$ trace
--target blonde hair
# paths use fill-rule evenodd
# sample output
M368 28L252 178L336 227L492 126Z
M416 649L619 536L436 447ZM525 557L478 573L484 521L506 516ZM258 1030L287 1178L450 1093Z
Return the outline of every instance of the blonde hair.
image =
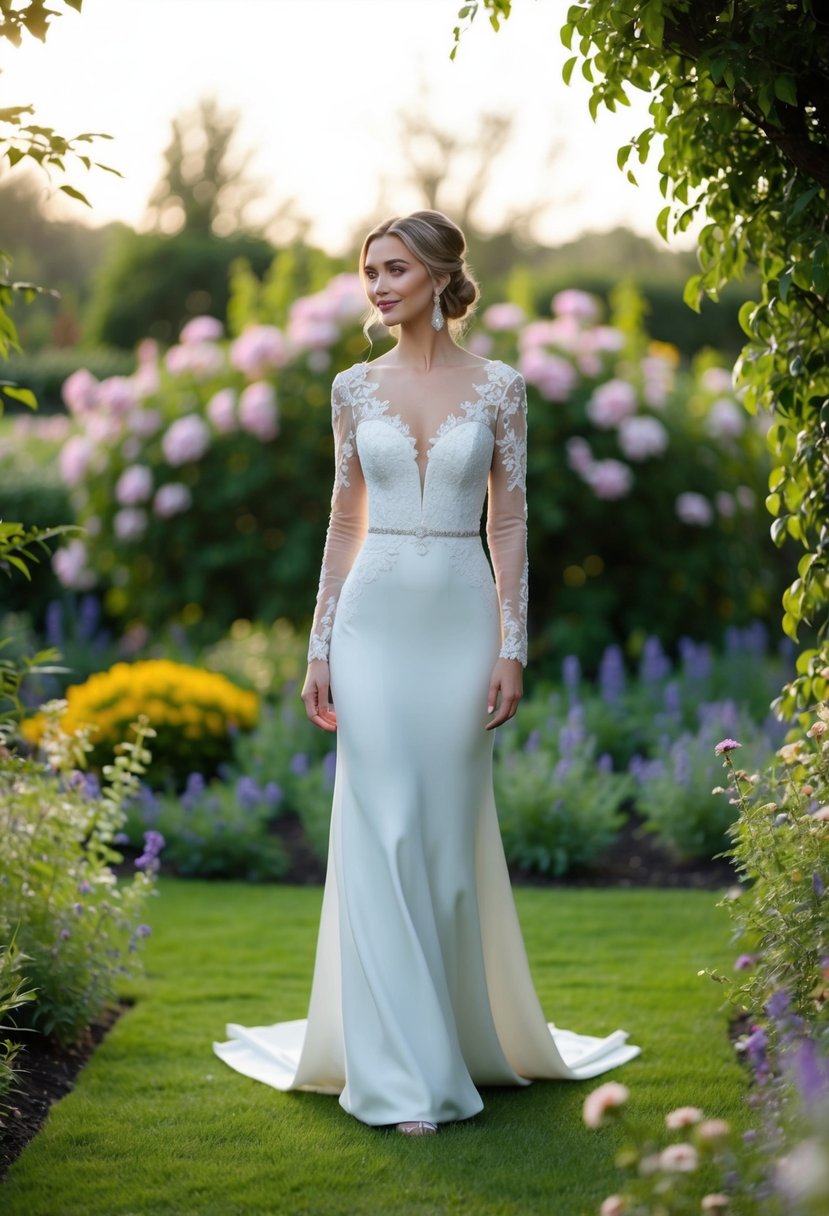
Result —
M374 239L387 235L397 236L406 246L415 258L424 265L433 280L448 276L449 281L440 296L441 311L450 322L450 330L455 338L461 333L472 314L479 295L478 285L465 261L466 243L462 230L442 212L421 209L405 217L393 217L376 226L365 238L360 254L359 269L364 276L368 248ZM367 336L370 327L381 318L375 307L371 307L364 329Z

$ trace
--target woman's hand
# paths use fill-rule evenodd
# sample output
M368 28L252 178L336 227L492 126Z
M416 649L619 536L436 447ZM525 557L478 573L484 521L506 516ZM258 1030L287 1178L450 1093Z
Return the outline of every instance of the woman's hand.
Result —
M319 728L330 732L336 730L336 712L329 706L330 679L328 661L316 659L309 663L303 689L301 695L309 720Z
M523 669L519 660L499 658L493 670L488 694L487 713L496 713L486 724L487 731L496 728L514 716L523 693Z

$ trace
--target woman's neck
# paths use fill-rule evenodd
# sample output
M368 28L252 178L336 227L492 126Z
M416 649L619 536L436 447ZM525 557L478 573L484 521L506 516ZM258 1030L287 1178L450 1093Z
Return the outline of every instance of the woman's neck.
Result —
M401 326L397 344L383 361L388 364L427 372L434 367L457 365L469 357L453 340L446 325L441 331L435 331L428 316L410 325Z

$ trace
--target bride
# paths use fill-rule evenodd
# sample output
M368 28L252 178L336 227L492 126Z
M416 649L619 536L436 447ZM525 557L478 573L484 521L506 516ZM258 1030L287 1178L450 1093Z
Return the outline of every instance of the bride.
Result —
M601 1040L548 1025L535 995L509 884L492 791L493 731L517 712L527 654L526 459L526 395L522 377L506 364L474 357L454 340L479 293L464 260L462 231L441 212L421 211L380 224L366 237L359 262L372 317L397 333L393 350L335 376L332 399L336 475L302 701L312 723L339 736L328 867L308 1018L267 1027L227 1026L228 1041L214 1048L237 1071L278 1088L337 1093L344 1110L369 1125L392 1125L405 1134L433 1134L440 1124L471 1117L483 1108L478 1085L522 1085L532 1078L582 1079L597 1075L638 1055L621 1030ZM479 535L485 498L490 569Z

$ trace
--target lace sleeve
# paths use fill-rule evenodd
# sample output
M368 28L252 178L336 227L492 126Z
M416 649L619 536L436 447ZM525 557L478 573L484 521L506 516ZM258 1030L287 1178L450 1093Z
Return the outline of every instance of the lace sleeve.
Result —
M331 634L338 600L343 584L363 541L366 529L365 484L356 449L353 412L345 378L341 375L335 378L332 390L332 423L335 447L335 473L329 521L325 544L315 613L309 642L308 659L328 659Z
M495 577L501 615L502 643L499 657L517 659L526 666L527 653L528 564L526 538L526 506L527 408L525 383L517 372L505 390L496 418L495 449L489 480L487 519L487 539Z

